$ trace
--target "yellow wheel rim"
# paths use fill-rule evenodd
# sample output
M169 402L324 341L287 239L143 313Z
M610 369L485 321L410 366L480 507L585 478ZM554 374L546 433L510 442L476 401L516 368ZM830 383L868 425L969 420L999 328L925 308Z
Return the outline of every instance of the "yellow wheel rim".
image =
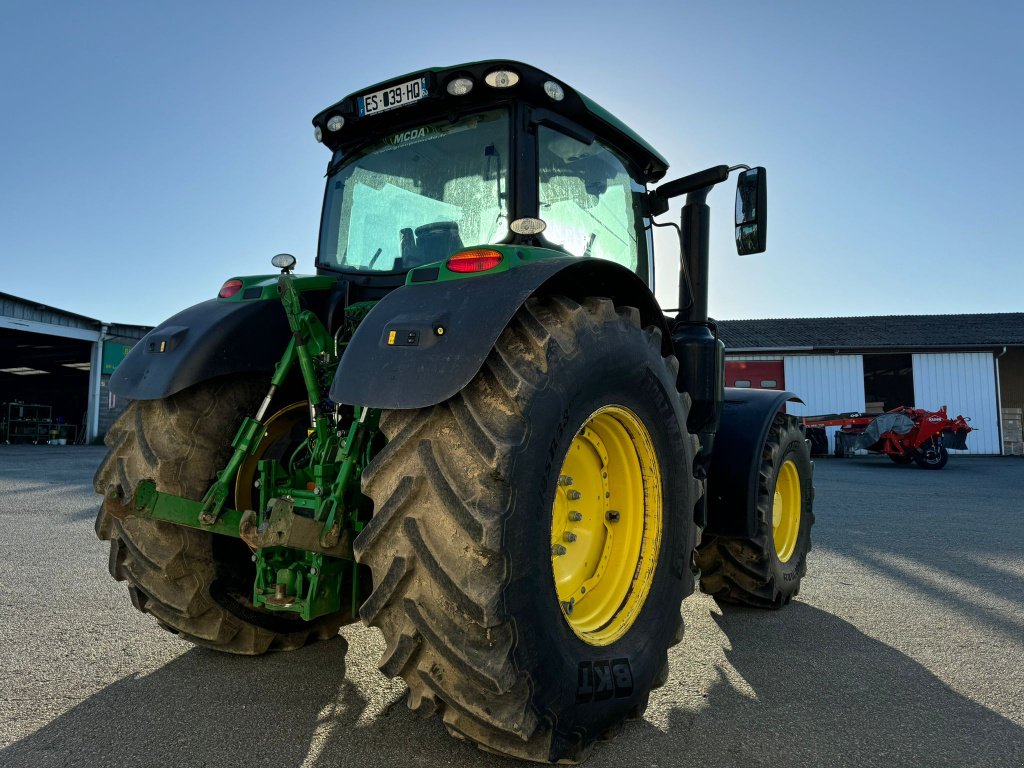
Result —
M246 457L239 469L235 485L235 507L241 511L254 509L257 498L254 485L259 462L270 447L289 433L296 421L301 419L308 420L308 401L299 401L289 405L274 413L266 422L266 431L260 443L252 453Z
M648 431L633 412L622 406L605 406L591 415L572 441L561 467L552 510L551 543L553 577L564 617L576 635L593 646L612 644L629 630L642 609L651 586L657 564L663 526L661 477L656 454Z
M802 500L801 499L799 474L793 460L787 460L782 466L777 476L772 511L773 536L776 553L781 562L788 562L796 548L800 525Z

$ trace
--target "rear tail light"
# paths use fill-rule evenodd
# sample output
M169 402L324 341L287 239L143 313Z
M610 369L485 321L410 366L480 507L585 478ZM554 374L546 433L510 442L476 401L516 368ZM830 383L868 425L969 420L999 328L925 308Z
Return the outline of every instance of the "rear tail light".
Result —
M470 249L456 254L450 257L447 262L447 267L450 271L460 273L471 273L487 271L496 267L502 262L504 256L500 252L489 249Z
M225 282L217 295L221 298L229 298L237 294L243 285L243 281L239 279L230 279Z

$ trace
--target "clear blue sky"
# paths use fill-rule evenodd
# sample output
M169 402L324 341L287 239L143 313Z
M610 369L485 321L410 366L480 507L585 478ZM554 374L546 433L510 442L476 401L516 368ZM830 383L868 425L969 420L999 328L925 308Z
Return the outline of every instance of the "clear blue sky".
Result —
M110 321L153 325L184 306L213 296L226 276L269 272L269 257L280 251L293 252L308 271L314 255L327 151L312 139L311 115L355 89L420 68L500 56L529 61L577 87L626 120L670 159L670 178L721 163L765 164L769 173L769 252L739 259L731 240L731 185L712 194L712 316L725 318L1024 310L1024 151L1024 55L1021 44L1024 15L1021 3L860 3L532 2L93 2L4 3L0 37L0 290ZM676 266L665 255L659 262L659 299L673 307Z

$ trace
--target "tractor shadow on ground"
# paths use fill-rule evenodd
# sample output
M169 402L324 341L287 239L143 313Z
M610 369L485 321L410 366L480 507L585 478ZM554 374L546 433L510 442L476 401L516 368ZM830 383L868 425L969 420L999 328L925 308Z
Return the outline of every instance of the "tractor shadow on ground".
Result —
M816 507L819 511L814 533L816 541L824 542L825 548L869 566L872 570L903 586L900 594L925 596L956 611L967 621L984 625L1013 640L1024 636L1024 578L1018 565L1024 557L1024 547L1019 526L1019 505L1006 504L1006 498L1019 498L1024 492L1024 472L1006 474L1014 459L977 460L967 457L953 459L940 472L898 466L879 457L834 462L832 467L843 471L828 473L826 488L819 488Z
M1011 766L1024 761L1024 729L956 692L911 658L869 637L842 619L801 602L782 612L735 610L709 616L698 610L690 623L707 625L674 649L670 683L654 694L647 720L628 725L616 741L596 748L587 767L784 765L789 766ZM193 648L146 676L129 676L110 685L0 753L0 764L9 768L63 766L271 766L315 768L424 765L511 766L523 764L485 754L449 738L438 718L418 719L404 705L404 688L368 676L378 673L361 659L346 673L344 638L294 652L247 660ZM697 681L719 653L722 642L730 670L719 664L710 683L700 690ZM391 690L371 701L364 693L386 684ZM749 688L733 684L738 674Z
M417 719L404 705L404 689L396 696L371 704L346 674L345 640L342 636L295 652L248 658L229 656L194 647L148 675L124 677L83 701L32 734L0 751L0 764L6 768L46 768L53 766L277 766L283 767L396 765L425 746L436 760L451 755L452 744L440 723Z
M659 766L719 766L760 765L811 766L1015 766L1024 764L1024 728L953 690L912 658L866 635L840 617L796 601L785 610L771 613L738 608L710 615L726 638L725 655L732 670L717 666L715 680L694 698L704 703L678 705L656 694L651 705L668 709L668 727L664 730L647 721L624 731L623 738L596 754L595 765L633 764ZM685 640L675 654L672 678L677 690L686 688L691 666L701 664L700 651ZM737 674L749 688L733 684Z

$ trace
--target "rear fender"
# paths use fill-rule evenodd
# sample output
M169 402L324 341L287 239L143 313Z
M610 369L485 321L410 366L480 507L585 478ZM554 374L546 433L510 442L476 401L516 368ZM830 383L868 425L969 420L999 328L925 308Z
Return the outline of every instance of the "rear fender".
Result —
M537 258L540 249L505 247L506 260L521 259L521 265L496 273L425 283L412 282L391 292L374 307L358 327L341 360L329 395L337 402L386 409L423 408L445 401L464 388L475 377L506 325L529 297L542 294L562 294L581 301L588 296L603 296L640 309L643 324L660 326L665 354L671 353L671 342L664 317L652 293L632 271L608 261L560 256Z
M234 302L209 300L185 309L158 326L139 341L110 378L109 389L119 396L135 400L151 400L165 398L202 381L229 374L272 371L288 343L289 331L285 314L279 301L254 301Z
M757 531L756 509L759 472L763 447L776 414L790 401L803 402L794 394L787 391L764 390L726 387L719 429L716 435L707 479L707 521L704 536L752 537Z

